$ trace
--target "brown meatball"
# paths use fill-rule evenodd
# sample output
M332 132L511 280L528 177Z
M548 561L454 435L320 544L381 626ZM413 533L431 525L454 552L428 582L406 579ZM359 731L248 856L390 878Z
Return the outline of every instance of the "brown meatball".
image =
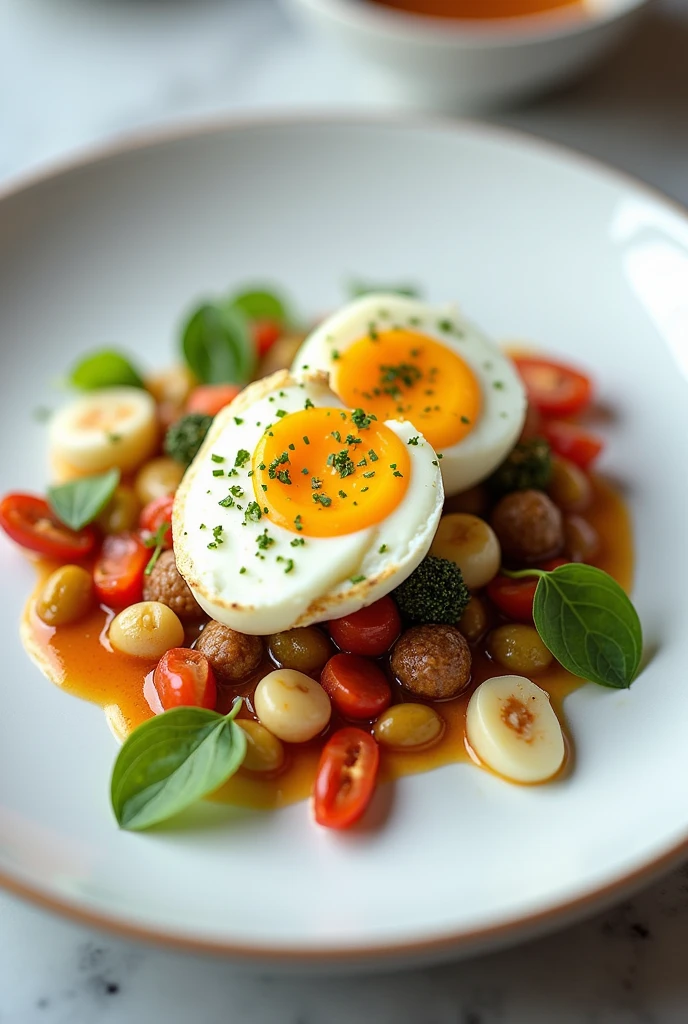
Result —
M391 656L391 666L395 675L404 688L418 697L435 700L450 698L462 692L469 685L471 672L471 654L467 641L457 628L451 625L425 624L413 627L404 632L394 646Z
M220 684L235 685L245 680L258 668L263 656L263 643L260 637L240 633L212 619L204 629L195 645L195 649L202 652L208 659Z
M205 617L205 613L195 599L187 583L177 569L173 550L166 550L161 555L151 574L144 577L144 585L143 596L146 601L158 601L170 607L183 622L194 622Z
M509 493L503 497L494 508L490 522L500 542L503 554L510 560L531 562L555 556L562 550L564 539L562 513L547 495L537 490L526 490Z

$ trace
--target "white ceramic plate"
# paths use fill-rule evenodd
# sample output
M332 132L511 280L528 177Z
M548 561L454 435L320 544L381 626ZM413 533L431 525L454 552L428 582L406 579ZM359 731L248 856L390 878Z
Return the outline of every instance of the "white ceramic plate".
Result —
M570 918L654 872L688 842L688 703L685 680L688 617L685 444L688 428L688 220L676 207L629 180L538 142L478 126L343 120L238 124L203 130L98 156L6 195L0 204L0 343L2 354L0 489L40 489L45 477L44 429L31 415L36 406L56 404L54 384L75 354L110 341L136 352L150 367L170 361L179 314L190 301L233 283L265 278L281 282L311 314L337 304L350 274L384 282L418 280L434 300L459 298L468 312L499 338L526 338L591 367L611 411L604 469L627 484L637 535L637 602L654 658L629 693L586 686L568 699L567 712L576 744L576 766L570 779L540 788L516 788L465 764L410 778L378 793L370 827L341 837L316 830L304 804L266 815L205 806L196 829L167 828L144 836L117 831L108 804L108 776L117 749L100 710L60 693L29 663L18 638L19 611L32 583L32 571L10 543L0 540L2 675L0 713L0 882L66 913L139 936L274 961L360 965L435 958L513 939Z

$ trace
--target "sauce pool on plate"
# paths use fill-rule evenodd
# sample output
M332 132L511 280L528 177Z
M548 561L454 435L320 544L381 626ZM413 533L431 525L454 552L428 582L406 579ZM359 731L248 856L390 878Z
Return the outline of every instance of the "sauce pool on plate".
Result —
M369 0L369 2L406 13L431 17L459 20L479 20L500 19L542 14L559 9L566 9L574 13L584 13L584 3L568 0Z
M87 618L71 626L49 627L35 613L36 594L26 604L22 624L22 638L28 653L50 680L68 693L102 706L113 731L121 740L140 723L152 717L155 697L151 681L157 658L149 661L112 651L106 632L114 613L101 606L90 612ZM465 738L465 715L470 696L480 682L503 671L485 654L484 645L474 646L471 687L457 698L431 704L445 722L441 740L426 750L399 752L381 748L381 781L387 781L409 774L428 771L446 764L472 759ZM286 765L272 777L261 777L241 769L214 797L227 802L263 810L282 806L307 798L311 791L323 742L321 736L309 743L287 745ZM632 582L633 560L631 526L623 500L610 485L594 477L594 498L585 516L600 536L600 555L594 562L628 590ZM555 710L562 720L563 699L583 683L554 662L552 666L535 677L537 684L549 693ZM218 710L228 710L237 692L246 699L241 717L252 717L252 694L259 679L274 667L267 657L253 678L236 691L222 690ZM39 562L40 580L36 593L54 564ZM413 700L394 682L394 701ZM332 732L345 723L334 717L328 731ZM187 642L192 642L196 634L188 634Z

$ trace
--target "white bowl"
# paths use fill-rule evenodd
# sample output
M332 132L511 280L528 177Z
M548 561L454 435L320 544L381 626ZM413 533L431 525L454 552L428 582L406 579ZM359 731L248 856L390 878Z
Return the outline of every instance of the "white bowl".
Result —
M575 75L608 50L626 32L650 0L587 0L585 13L574 13L564 7L546 14L485 21L453 21L409 14L361 0L282 0L291 12L368 64L392 99L407 106L447 111L476 111L510 104L551 87Z
M456 299L494 338L526 341L590 369L609 417L599 427L608 442L601 469L626 485L636 536L637 572L634 594L652 659L629 692L586 685L565 699L565 716L575 744L575 771L551 785L521 788L463 762L379 788L365 823L343 836L317 829L304 802L268 814L208 804L146 835L118 831L107 796L116 745L100 708L74 699L46 681L21 648L17 619L34 579L31 565L0 535L0 884L82 921L137 937L295 967L372 967L434 960L513 941L572 919L624 894L688 852L688 700L685 681L688 652L688 537L684 523L688 492L681 438L688 434L688 216L635 182L546 144L484 126L379 119L291 121L229 124L114 150L0 195L0 360L2 371L0 493L44 488L45 427L33 414L64 399L55 386L78 356L107 340L135 354L145 369L167 365L176 358L179 317L190 303L244 282L276 281L308 315L340 303L346 279L416 282L432 301Z

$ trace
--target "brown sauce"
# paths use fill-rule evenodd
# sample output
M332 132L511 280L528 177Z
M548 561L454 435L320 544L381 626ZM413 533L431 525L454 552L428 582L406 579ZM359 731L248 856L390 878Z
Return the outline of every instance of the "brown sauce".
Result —
M146 698L152 688L148 679L156 663L113 652L105 635L113 613L99 607L78 624L56 628L47 626L35 614L35 594L26 605L22 623L22 639L29 654L51 681L70 694L102 706L114 733L121 738L154 713ZM503 672L478 645L473 652L472 685L466 693L455 699L432 704L446 722L442 739L430 749L398 753L381 748L381 781L386 781L409 774L423 772L454 762L474 760L465 742L465 712L472 690L485 679ZM264 778L241 771L215 795L228 802L258 808L277 808L305 798L310 794L323 740L322 736L309 744L288 745L287 764L275 778ZM602 553L594 563L614 577L626 589L631 588L633 565L632 538L629 517L622 499L608 483L595 479L593 504L584 514L600 535ZM554 708L563 723L563 699L583 683L556 664L533 679L550 694ZM256 677L240 691L247 701L242 714L251 715L252 690L260 677L274 667L267 659ZM229 709L235 692L222 693L219 710ZM55 566L39 562L41 582ZM395 700L409 699L395 683ZM343 723L333 720L328 732Z
M574 13L583 13L584 4L575 0L369 0L371 2L407 13L445 19L466 20L483 20L509 18L540 14L564 8Z

